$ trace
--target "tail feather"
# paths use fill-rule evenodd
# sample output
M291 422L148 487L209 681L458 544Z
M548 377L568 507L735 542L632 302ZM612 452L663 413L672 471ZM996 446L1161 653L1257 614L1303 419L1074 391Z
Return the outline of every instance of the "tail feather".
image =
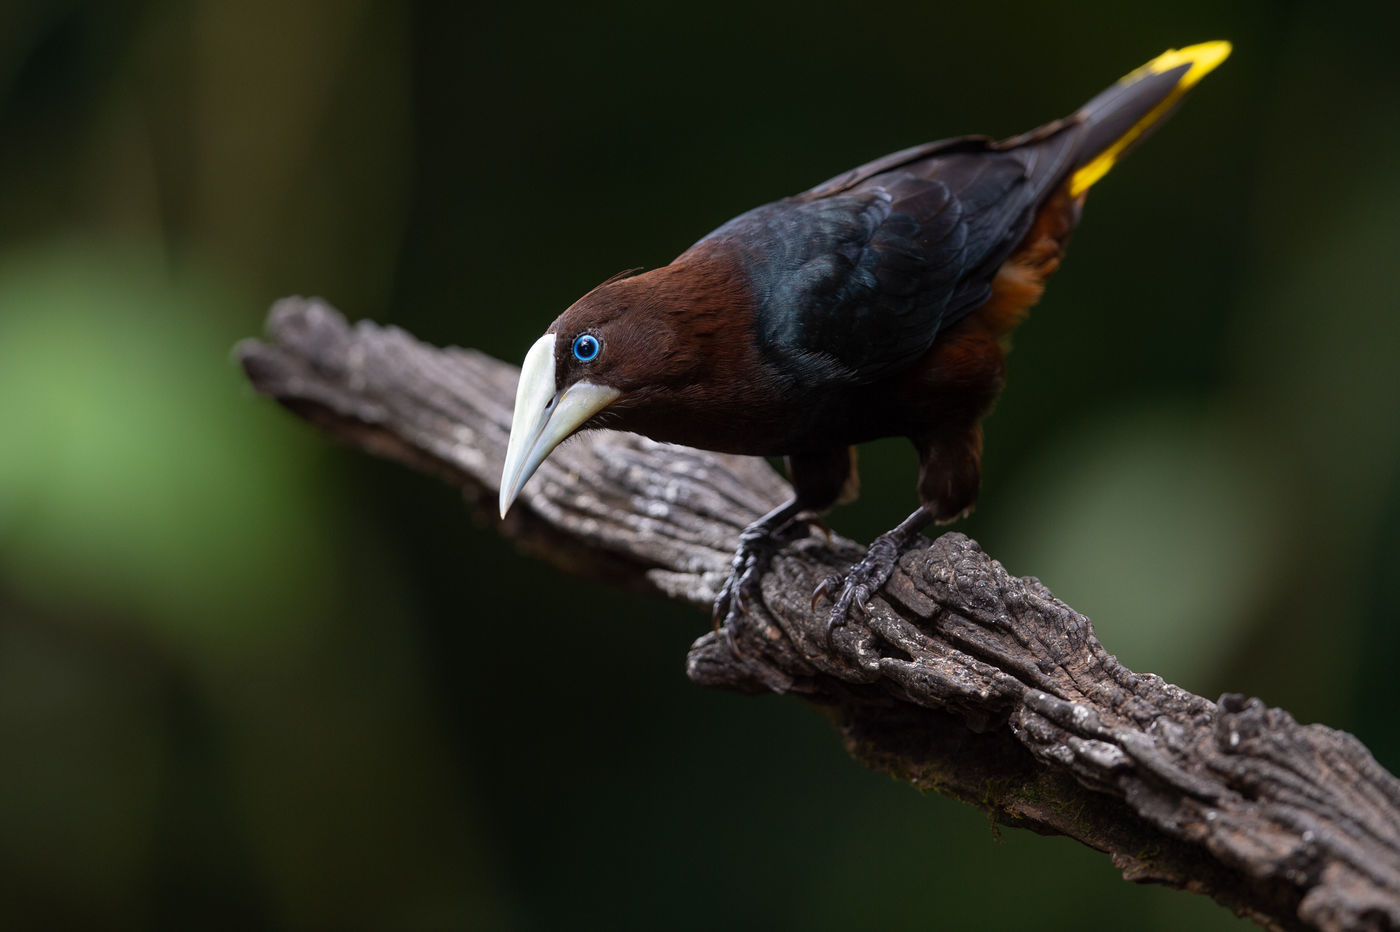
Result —
M1077 197L1106 174L1131 147L1143 138L1171 112L1185 93L1228 57L1232 47L1227 41L1213 41L1166 52L1143 65L1091 100L1070 119L1081 122L1085 133L1078 139L1078 163L1068 183L1071 196Z

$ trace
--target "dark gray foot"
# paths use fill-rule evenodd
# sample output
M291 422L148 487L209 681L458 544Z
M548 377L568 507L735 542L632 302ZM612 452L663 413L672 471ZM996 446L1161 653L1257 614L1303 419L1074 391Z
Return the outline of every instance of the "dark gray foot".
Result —
M761 580L779 549L788 542L806 532L807 526L804 521L793 521L784 514L779 521L771 515L745 529L731 565L731 573L715 601L712 618L716 631L723 629L730 648L737 654L735 635L739 621L754 606L762 604Z
M746 612L750 606L761 599L761 580L780 544L767 529L752 526L744 531L731 565L731 573L716 599L713 610L713 620L715 628L732 623L738 615Z
M832 647L832 635L835 629L846 624L853 610L864 613L869 600L877 594L889 579L908 535L897 530L878 537L872 543L866 556L842 577L838 575L829 576L820 583L814 592L812 603L814 611L822 599L834 599L826 624L826 638L828 649Z

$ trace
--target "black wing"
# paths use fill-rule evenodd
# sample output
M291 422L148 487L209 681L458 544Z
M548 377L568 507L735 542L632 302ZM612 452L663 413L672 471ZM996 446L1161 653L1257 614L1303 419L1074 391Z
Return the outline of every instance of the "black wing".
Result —
M1065 145L1050 140L1007 151L981 139L963 139L911 149L864 166L794 198L769 204L734 219L701 242L716 245L742 243L735 251L758 301L757 326L760 348L800 383L839 376L859 383L876 380L909 365L926 351L941 330L986 301L995 271L1023 237L1050 182L1062 178Z

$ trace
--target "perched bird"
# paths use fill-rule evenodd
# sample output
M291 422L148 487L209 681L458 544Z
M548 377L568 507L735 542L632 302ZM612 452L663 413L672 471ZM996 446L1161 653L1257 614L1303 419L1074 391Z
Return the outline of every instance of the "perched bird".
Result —
M948 522L972 510L980 484L981 423L1004 384L1004 340L1041 293L1079 219L1086 192L1136 143L1172 111L1182 95L1228 56L1230 44L1218 41L1166 52L1124 77L1070 116L1008 140L964 136L913 147L853 169L805 192L750 210L707 235L665 267L608 279L564 311L529 350L523 364L500 491L502 518L525 483L556 445L579 430L605 427L721 452L786 457L795 497L750 525L741 536L731 576L716 603L716 619L732 615L757 595L758 581L780 542L800 523L856 496L855 444L887 436L909 437L919 454L918 509L872 544L866 557L843 577L823 581L812 601L831 596L827 635L885 584L900 553L932 522Z

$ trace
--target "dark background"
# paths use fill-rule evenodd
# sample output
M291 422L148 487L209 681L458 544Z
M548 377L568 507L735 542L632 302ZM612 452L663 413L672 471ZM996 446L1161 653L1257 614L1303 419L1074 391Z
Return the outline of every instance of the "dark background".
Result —
M1238 690L1359 735L1392 771L1400 762L1392 678L1400 627L1393 591L1400 541L1400 325L1394 281L1400 196L1396 5L1181 2L1159 11L1116 4L748 3L519 6L512 11L426 3L9 2L0 11L0 917L5 928L983 928L1184 928L1236 922L1204 898L1123 884L1105 857L1068 841L997 829L974 810L918 792L850 762L824 720L796 701L702 692L684 679L683 654L709 621L694 611L554 574L470 520L450 488L335 445L247 390L229 352L281 294L322 294L347 312L516 360L562 307L619 268L662 264L727 217L901 146L967 131L1006 136L1063 114L1165 47L1228 37L1237 50L1162 130L1094 190L1068 260L1017 339L1008 389L989 424L982 508L962 526L1017 573L1033 573L1094 620L1101 640L1127 664L1209 696ZM913 458L901 442L864 450L865 498L832 516L838 530L868 540L912 507ZM522 617L545 619L545 643L518 635Z

